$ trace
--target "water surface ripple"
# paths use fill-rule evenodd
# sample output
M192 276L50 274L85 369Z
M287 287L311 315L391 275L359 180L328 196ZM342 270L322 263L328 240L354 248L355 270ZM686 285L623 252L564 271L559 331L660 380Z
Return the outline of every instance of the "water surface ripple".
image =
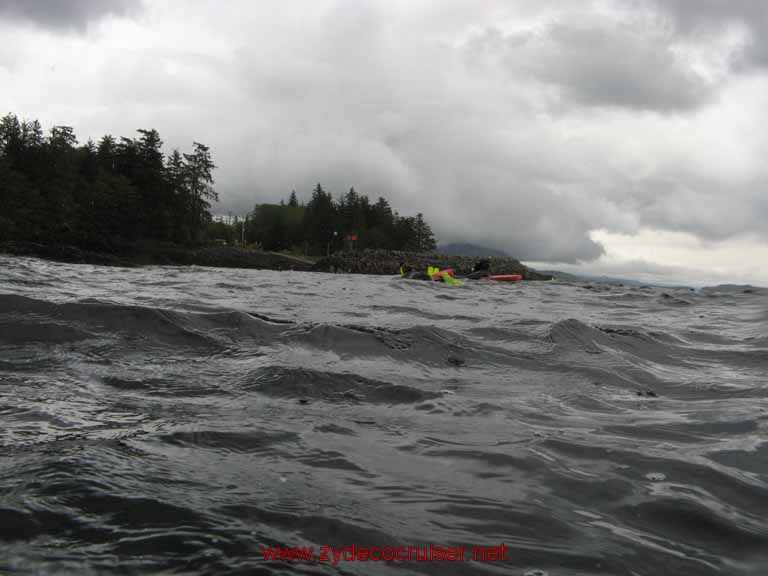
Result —
M768 290L733 286L699 290L558 283L497 284L476 282L457 287L394 278L188 267L108 268L0 256L0 574L335 574L762 575L768 573ZM348 546L366 546L507 546L507 562L345 562L330 564L263 561L262 546Z

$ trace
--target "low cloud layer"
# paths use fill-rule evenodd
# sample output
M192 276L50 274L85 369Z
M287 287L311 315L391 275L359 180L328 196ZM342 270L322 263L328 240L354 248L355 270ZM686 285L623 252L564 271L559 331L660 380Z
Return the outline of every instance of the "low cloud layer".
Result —
M768 179L764 125L768 119L768 78L763 57L768 29L762 2L628 0L559 2L526 0L387 2L340 0L206 3L174 1L114 2L0 2L0 33L12 40L0 47L0 84L12 87L0 94L0 108L53 123L73 124L83 139L109 132L125 136L144 126L159 129L169 149L199 140L213 147L222 212L244 212L256 202L280 200L294 189L306 199L316 181L340 195L351 186L372 197L385 196L404 213L424 212L442 241L469 241L507 250L521 259L572 263L606 257L606 238L591 234L595 229L632 237L641 230L685 233L705 242L688 246L691 251L706 250L707 242L725 242L748 236L757 249L768 242L768 204L762 191Z

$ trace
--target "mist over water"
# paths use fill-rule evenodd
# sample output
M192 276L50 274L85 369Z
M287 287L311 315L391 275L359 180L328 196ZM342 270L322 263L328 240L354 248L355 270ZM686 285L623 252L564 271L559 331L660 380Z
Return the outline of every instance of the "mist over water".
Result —
M768 289L725 287L698 290L555 283L504 284L468 282L459 287L385 277L203 268L155 267L131 269L71 265L0 256L0 572L26 574L336 574L763 575L768 566ZM338 564L264 562L261 546L349 546L507 546L508 562L342 562Z

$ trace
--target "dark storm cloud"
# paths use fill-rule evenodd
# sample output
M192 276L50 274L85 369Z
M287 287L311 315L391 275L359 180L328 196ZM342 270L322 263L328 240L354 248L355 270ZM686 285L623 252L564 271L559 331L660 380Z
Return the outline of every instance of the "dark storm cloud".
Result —
M760 127L768 120L768 81L757 67L764 19L763 2L656 0L483 0L425 0L418 2L335 0L230 0L220 3L173 0L150 1L140 23L117 20L88 37L49 33L16 22L27 19L47 28L76 30L107 14L131 14L138 2L0 2L0 32L13 37L0 45L1 106L50 123L67 122L77 126L82 140L108 133L130 136L137 127L156 127L170 148L187 149L193 139L210 145L217 165L216 186L222 200L215 210L242 214L258 202L277 202L295 189L305 201L318 181L337 196L352 187L374 199L384 195L404 216L423 212L441 241L465 241L502 249L522 259L573 262L591 260L605 254L600 231L632 237L643 230L687 232L702 240L724 240L745 234L767 239L768 202L763 193L768 176L763 157L768 141ZM746 48L728 42L734 25L750 32Z
M672 16L679 30L683 32L690 32L707 27L719 26L725 23L740 22L752 25L763 25L768 14L765 1L759 0L645 0L645 2L657 10ZM639 5L638 0L627 0L630 4Z
M30 22L43 27L64 30L83 30L88 23L109 15L123 16L132 13L141 6L141 0L0 0L0 19Z
M714 32L721 31L725 26L742 25L749 31L751 38L740 58L735 64L764 67L768 66L768 3L763 0L643 0L661 14L670 18L678 33L703 37ZM638 0L628 0L633 4L639 4Z
M752 182L748 184L731 184L725 193L717 184L692 176L673 180L653 179L634 183L626 195L619 201L623 209L641 215L645 225L656 229L690 233L703 240L720 241L736 236L741 232L750 232L768 242L768 229L763 225L768 219L768 203L756 191L765 189L768 184L765 180Z
M467 46L468 58L499 57L509 73L516 77L526 73L537 80L560 88L566 101L588 106L613 107L641 110L670 111L689 110L701 106L710 95L710 89L704 82L671 48L674 37L667 33L640 25L624 25L593 19L578 23L556 22L542 31L520 33L504 36L498 30L490 29L472 39Z
M665 111L691 109L699 106L708 95L703 82L669 49L669 37L630 28L559 25L550 29L549 38L551 45L545 58L537 61L532 67L540 76L563 86L573 98L584 104L600 106L615 106L641 110L645 109Z

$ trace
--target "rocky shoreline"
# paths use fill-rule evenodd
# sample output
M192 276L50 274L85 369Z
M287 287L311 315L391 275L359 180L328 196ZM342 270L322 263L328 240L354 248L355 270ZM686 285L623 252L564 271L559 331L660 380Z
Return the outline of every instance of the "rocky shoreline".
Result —
M316 261L279 253L267 252L232 246L205 246L193 248L175 245L151 244L131 247L118 254L85 250L69 245L47 245L29 242L2 242L0 246L0 253L39 258L70 263L130 267L149 265L191 265L215 267L305 271L381 275L398 275L400 262L412 269L426 271L427 267L453 268L458 275L469 273L480 258L382 250L357 252L338 253ZM491 261L490 274L521 274L525 280L550 280L552 275L538 273L512 258L492 257Z
M315 262L309 260L276 253L253 250L232 246L205 246L193 248L175 245L146 245L133 247L119 254L115 254L85 250L69 245L46 245L29 242L0 242L0 252L18 256L37 257L50 260L70 263L130 267L149 265L191 265L215 267L311 271Z
M442 269L451 268L459 275L467 274L473 271L475 263L482 259L477 257L449 256L442 254L430 254L379 250L371 251L342 253L334 254L318 261L312 269L316 271L361 274L393 275L398 273L401 262L411 269L426 271L428 266L436 266ZM490 261L490 274L521 274L525 280L549 280L553 277L548 274L542 274L526 266L514 258L502 257L492 257Z

